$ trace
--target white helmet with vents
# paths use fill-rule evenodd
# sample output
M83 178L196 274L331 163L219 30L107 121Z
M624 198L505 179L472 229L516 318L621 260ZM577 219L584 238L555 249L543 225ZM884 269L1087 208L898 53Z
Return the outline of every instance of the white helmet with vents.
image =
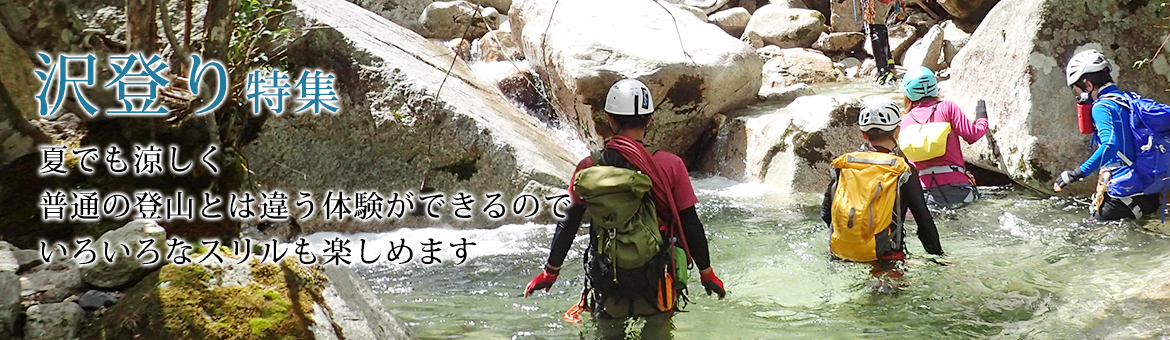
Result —
M865 104L859 116L858 125L862 131L867 131L873 129L879 129L885 131L892 131L897 128L900 122L900 112L898 107L892 100L882 97L871 97Z

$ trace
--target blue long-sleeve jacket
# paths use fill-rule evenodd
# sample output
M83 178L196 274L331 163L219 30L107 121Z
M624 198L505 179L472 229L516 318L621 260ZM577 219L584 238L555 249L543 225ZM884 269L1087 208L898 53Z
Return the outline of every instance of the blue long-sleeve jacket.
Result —
M1112 176L1117 177L1130 172L1131 168L1123 162L1119 152L1131 161L1134 157L1135 153L1133 136L1130 130L1130 119L1128 110L1112 100L1101 100L1100 97L1111 93L1122 93L1115 85L1109 84L1100 90L1098 98L1094 103L1092 109L1092 117L1096 127L1094 142L1098 145L1096 151L1079 167L1083 175L1087 176L1103 166L1113 164L1121 165L1112 172Z

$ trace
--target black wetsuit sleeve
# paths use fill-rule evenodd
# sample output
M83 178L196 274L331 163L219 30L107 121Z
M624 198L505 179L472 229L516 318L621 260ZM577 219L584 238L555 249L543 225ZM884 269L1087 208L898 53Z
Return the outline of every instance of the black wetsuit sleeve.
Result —
M684 236L692 257L697 269L702 270L710 267L710 262L709 247L704 228L697 214L695 207L693 206L679 211L679 217L683 227Z
M827 226L831 226L831 220L832 216L831 212L832 206L832 200L838 176L838 170L834 170L833 175L826 189L821 207L821 217Z
M585 206L580 204L572 204L567 208L566 217L558 222L553 238L547 263L552 266L557 267L561 267L566 256L571 247L581 225L584 216Z
M903 201L914 217L918 227L917 234L927 253L937 255L944 254L939 239L939 235L931 213L928 208L919 179L918 174L916 170L912 170L910 179L902 187L901 194Z

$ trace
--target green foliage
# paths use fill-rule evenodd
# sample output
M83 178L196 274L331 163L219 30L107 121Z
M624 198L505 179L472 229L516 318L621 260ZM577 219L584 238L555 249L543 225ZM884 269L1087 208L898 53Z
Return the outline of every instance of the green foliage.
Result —
M273 60L262 50L266 44L288 34L289 28L279 29L276 24L282 19L285 13L282 8L286 8L288 0L278 0L267 6L259 0L241 0L239 9L234 18L235 22L235 29L233 33L228 55L229 63L234 67L240 67L246 70L267 66L275 67L283 69L287 62L287 57L281 56Z

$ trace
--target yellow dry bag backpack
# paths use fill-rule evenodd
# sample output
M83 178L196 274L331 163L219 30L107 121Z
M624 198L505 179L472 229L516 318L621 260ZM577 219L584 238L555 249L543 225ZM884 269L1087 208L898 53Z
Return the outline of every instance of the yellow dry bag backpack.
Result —
M910 178L910 169L908 164L899 156L878 152L855 152L843 155L834 160L832 164L837 170L838 176L833 193L831 212L831 236L830 249L833 254L842 259L859 262L875 261L884 251L901 249L901 218L895 219L896 212L900 211L900 203L898 195L901 185ZM896 222L899 227L891 230L890 225Z
M920 162L943 156L946 152L948 138L951 131L951 124L947 122L930 122L937 108L937 103L932 109L931 114L926 123L921 123L909 116L915 124L910 124L901 130L897 142L907 159L913 162Z

